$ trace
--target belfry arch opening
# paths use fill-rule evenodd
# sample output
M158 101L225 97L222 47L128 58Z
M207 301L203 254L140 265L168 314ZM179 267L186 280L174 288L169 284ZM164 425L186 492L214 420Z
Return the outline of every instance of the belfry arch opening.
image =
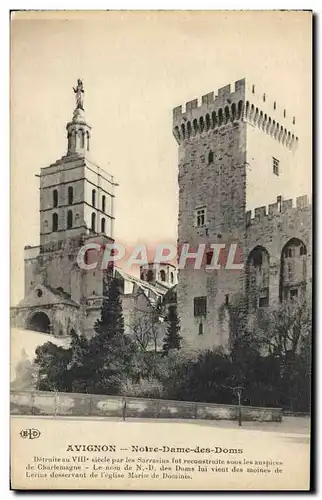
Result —
M36 312L28 319L26 329L44 333L50 333L50 326L51 328L50 320L47 314L43 312Z

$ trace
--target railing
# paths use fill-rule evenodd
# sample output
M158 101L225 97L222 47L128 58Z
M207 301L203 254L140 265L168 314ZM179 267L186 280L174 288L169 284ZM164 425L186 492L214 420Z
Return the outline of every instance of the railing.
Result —
M30 415L39 416L43 415L58 416L72 416L136 418L193 419L224 420L237 420L239 407L235 405L228 405L218 404L144 398L88 394L82 393L71 393L36 391L31 392L11 391L11 415ZM282 408L272 408L241 406L242 421L281 422L282 418Z

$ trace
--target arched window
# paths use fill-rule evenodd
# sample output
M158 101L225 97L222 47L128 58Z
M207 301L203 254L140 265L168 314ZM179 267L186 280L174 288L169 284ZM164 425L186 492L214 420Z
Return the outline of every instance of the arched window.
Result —
M73 214L72 210L68 210L67 215L67 229L71 229L73 225Z
M58 191L55 189L53 192L53 206L55 209L58 205Z
M106 224L105 218L102 218L101 221L101 233L105 233L105 222Z
M102 210L105 214L106 204L106 197L104 194L102 197Z
M171 272L170 277L171 284L175 283L174 282L174 274L175 273Z
M149 282L153 281L153 270L149 269L147 273L147 281Z
M68 189L68 205L74 204L73 203L73 187L69 186Z
M55 232L58 230L58 215L57 213L53 213L52 218L52 231Z
M208 164L212 164L214 161L214 155L212 151L209 151L208 158Z
M160 274L161 281L165 282L166 280L166 275L164 270L162 270L161 269Z
M96 205L96 191L94 188L92 191L92 206L95 207Z
M91 150L90 149L90 140L89 142L90 136L88 131L86 132L87 142L87 151Z
M91 216L91 230L95 232L96 230L96 214L94 211Z
M306 253L306 247L302 245L300 248L300 256L306 255L307 251Z

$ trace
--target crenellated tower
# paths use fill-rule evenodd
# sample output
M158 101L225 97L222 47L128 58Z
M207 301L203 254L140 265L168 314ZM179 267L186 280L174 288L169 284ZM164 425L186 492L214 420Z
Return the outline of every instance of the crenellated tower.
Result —
M226 245L226 251L231 243L236 243L240 251L239 258L245 265L241 270L215 269L205 269L195 270L190 267L179 269L177 293L179 314L182 328L187 344L196 348L210 348L228 343L228 331L221 323L219 311L238 292L244 291L247 283L246 264L254 240L251 235L250 212L256 210L256 218L262 212L260 207L267 206L277 199L278 212L282 215L284 199L292 198L296 192L296 173L300 167L298 159L299 141L296 128L296 117L285 107L270 97L266 91L243 79L219 89L217 93L211 92L203 96L200 103L197 98L186 103L185 108L178 106L173 111L173 134L178 144L179 188L178 245L188 243L195 252L201 242L208 246L214 243ZM274 224L274 215L268 215L269 221L265 237L272 240L277 228ZM287 217L279 217L281 228L287 225ZM269 304L269 292L260 303ZM281 230L282 234L289 235L290 231ZM275 296L279 296L279 283ZM279 245L275 245L275 253Z

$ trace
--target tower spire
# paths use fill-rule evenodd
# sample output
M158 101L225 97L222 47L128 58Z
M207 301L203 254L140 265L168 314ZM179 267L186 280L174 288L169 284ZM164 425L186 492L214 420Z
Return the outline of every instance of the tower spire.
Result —
M85 118L83 101L84 91L83 81L79 78L77 82L77 86L73 88L76 101L76 106L73 113L73 117L71 122L67 123L67 136L68 142L67 155L75 155L86 156L90 149L90 135L91 127L87 123Z

